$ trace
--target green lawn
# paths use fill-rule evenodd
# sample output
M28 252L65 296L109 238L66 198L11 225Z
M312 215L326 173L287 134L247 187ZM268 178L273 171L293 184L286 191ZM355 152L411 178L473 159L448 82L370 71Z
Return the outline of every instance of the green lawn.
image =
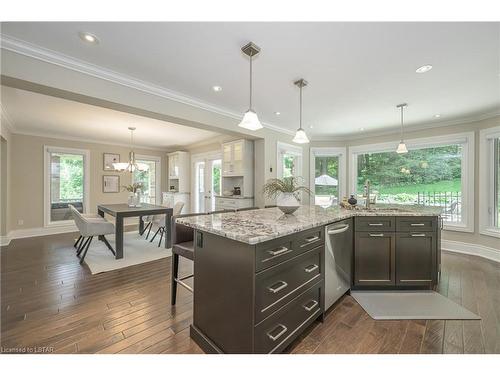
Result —
M377 191L381 194L415 194L419 192L457 192L461 191L461 179L456 179L454 180L444 181L440 181L435 183L429 184L418 184L414 185L394 186L387 186L383 187L373 186L372 189ZM360 187L358 191L363 191L363 187Z

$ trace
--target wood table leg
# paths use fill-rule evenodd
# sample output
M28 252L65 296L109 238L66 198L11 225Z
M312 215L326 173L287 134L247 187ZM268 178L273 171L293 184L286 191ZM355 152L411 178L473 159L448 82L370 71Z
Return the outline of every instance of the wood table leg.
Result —
M115 259L119 259L123 258L123 229L124 231L123 224L123 217L118 215L116 216L115 229L115 248L116 246L115 253L116 251Z
M171 213L167 213L166 215L165 222L165 233L166 231L165 238L165 248L167 248L167 249L172 247L172 215Z

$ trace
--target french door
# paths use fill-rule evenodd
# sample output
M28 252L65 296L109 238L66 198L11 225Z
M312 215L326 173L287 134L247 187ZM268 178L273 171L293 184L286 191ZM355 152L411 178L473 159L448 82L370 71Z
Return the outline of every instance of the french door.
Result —
M221 195L221 159L207 159L199 160L194 163L195 175L195 208L196 212L209 212L215 209L215 195Z

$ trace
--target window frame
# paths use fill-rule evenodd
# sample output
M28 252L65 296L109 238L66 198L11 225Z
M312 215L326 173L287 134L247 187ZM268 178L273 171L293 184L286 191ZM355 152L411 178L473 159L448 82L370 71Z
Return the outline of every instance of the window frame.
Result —
M90 162L91 164L90 156L90 152L88 149L84 149L61 147L46 145L44 145L44 227L62 227L70 225L75 222L72 220L51 221L51 212L50 179L51 167L49 153L65 153L79 155L83 156L84 169L83 184L84 191L83 194L83 213L87 213L90 212Z
M462 157L461 161L462 171L461 181L462 195L462 223L443 223L443 229L451 231L456 231L474 233L474 132L466 132L425 138L415 138L405 139L408 150L416 149L429 148L457 144L462 144ZM386 152L395 151L398 145L399 141L389 141L391 142L368 144L348 147L349 161L349 190L356 193L357 179L357 158L359 154L379 152Z
M339 158L339 162L338 181L339 179L338 192L339 196L338 203L342 202L342 197L347 196L347 163L346 159L347 153L347 147L310 147L310 168L309 185L311 192L311 201L315 203L315 158L318 156L335 156Z
M299 175L293 177L301 177L305 179L303 175L303 147L293 145L277 141L277 168L276 170L277 174L277 178L282 179L283 177L283 154L291 154L298 157L297 171L301 171Z
M156 184L155 189L156 198L155 205L160 205L162 200L161 176L162 162L162 158L159 156L146 155L140 154L136 154L135 157L136 162L140 162L141 160L148 161L152 161L156 163L155 172L155 180ZM133 172L131 178L132 184L135 183L134 176Z
M478 200L479 204L479 233L485 235L500 238L500 228L492 226L493 217L495 198L495 175L494 168L495 164L494 157L494 138L500 138L500 126L480 130L480 137L479 142L480 146L479 161L479 187L480 195Z

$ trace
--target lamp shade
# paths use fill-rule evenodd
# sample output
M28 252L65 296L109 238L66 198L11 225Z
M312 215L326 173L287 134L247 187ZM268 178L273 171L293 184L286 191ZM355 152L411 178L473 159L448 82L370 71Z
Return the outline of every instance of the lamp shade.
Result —
M263 127L258 118L257 114L253 111L249 109L245 114L242 120L238 126L246 129L254 131L257 130L264 128Z
M396 151L399 154L408 153L408 150L404 141L401 141L398 146L398 147Z
M309 139L303 129L299 128L296 133L294 139L293 137L293 142L296 143L302 144L305 143L309 143Z

